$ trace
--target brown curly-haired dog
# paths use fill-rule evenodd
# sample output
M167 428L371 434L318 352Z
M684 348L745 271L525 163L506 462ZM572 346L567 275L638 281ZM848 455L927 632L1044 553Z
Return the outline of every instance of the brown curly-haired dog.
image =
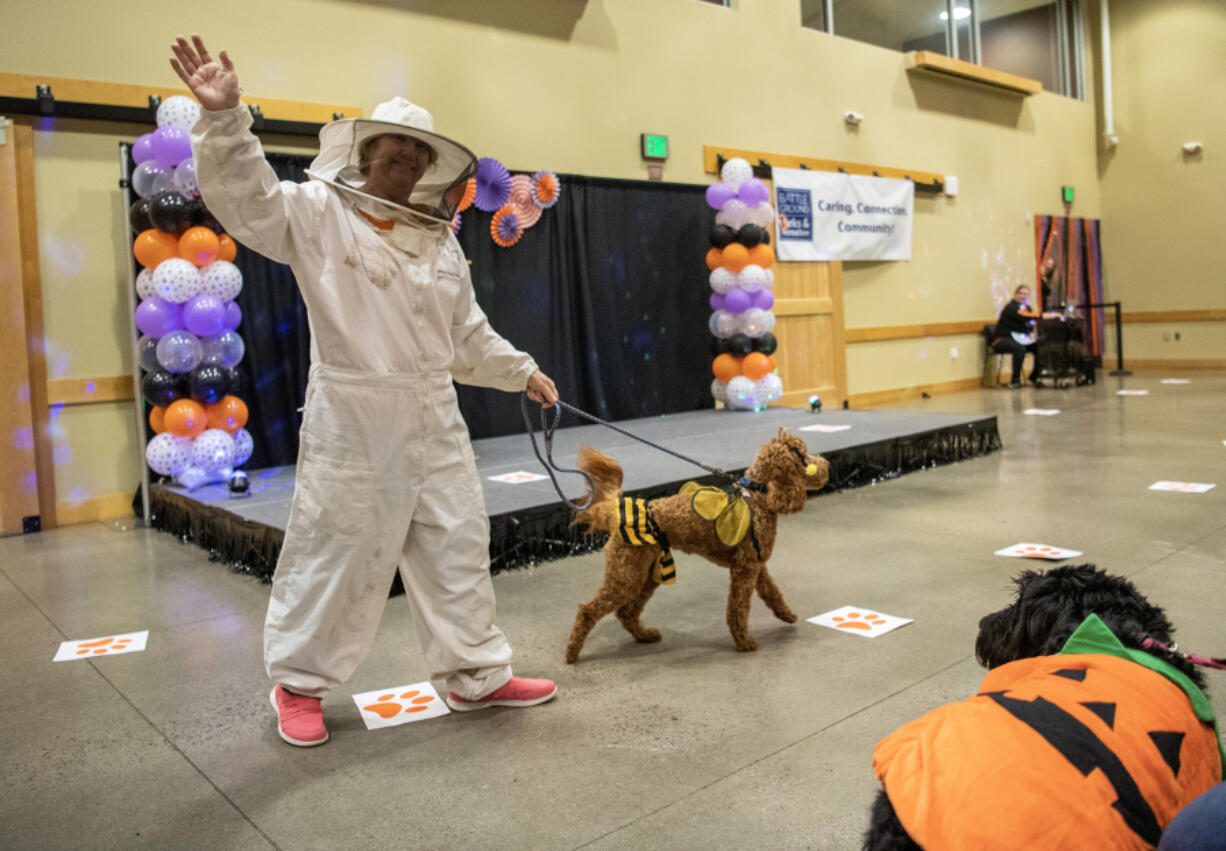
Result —
M735 548L724 545L717 536L714 522L702 518L692 510L690 496L682 493L648 502L649 513L673 549L699 555L730 570L727 622L738 651L754 651L758 645L748 630L748 612L755 589L774 614L788 624L797 620L766 568L775 544L777 515L799 512L804 506L808 492L822 489L828 480L828 463L822 457L810 455L803 440L780 429L778 436L763 445L743 477L753 484L745 490L752 515L752 531ZM566 662L576 663L588 633L601 618L614 611L625 629L641 644L660 640L660 631L643 625L639 616L658 585L652 568L662 549L657 545L631 546L617 534L623 473L616 460L586 445L579 451L579 466L594 479L595 491L590 507L576 513L575 524L612 533L605 547L606 569L603 586L591 601L580 605L566 650Z

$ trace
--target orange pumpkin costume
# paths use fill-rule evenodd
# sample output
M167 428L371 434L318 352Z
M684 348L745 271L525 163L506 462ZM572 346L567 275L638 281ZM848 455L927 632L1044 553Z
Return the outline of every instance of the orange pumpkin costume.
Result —
M1211 708L1205 695L1180 670L1146 653L1125 648L1095 614L1082 623L1058 655L1021 659L988 672L978 694L962 702L945 705L898 729L875 746L873 764L900 821L914 841L927 849L1050 848L1153 849L1164 827L1183 806L1221 780L1224 761Z

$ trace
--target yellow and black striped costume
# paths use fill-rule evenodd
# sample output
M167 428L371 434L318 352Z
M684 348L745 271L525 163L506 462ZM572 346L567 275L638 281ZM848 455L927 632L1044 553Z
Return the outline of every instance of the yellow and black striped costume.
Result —
M674 584L676 574L674 561L670 551L667 537L652 518L646 500L640 498L622 497L618 502L619 522L618 530L622 541L633 546L655 545L661 549L653 567L653 579L660 584Z

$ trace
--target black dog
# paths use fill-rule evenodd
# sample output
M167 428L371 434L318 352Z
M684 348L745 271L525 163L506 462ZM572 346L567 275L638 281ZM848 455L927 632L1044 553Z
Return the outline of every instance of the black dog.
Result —
M1200 687L1204 685L1201 673L1182 657L1151 645L1154 640L1170 647L1174 628L1161 609L1148 601L1128 580L1107 574L1092 565L1056 568L1045 573L1027 570L1015 579L1016 599L1010 606L981 618L975 651L978 662L992 670L1011 662L1056 654L1087 617L1096 613L1124 647L1143 651L1171 665ZM1164 803L1155 814L1116 756L1085 723L1065 720L1071 716L1041 696L1031 701L1016 699L1007 691L984 691L978 696L986 714L1000 711L1008 724L1020 720L1044 736L1058 758L1062 755L1088 778L1094 770L1109 778L1120 794L1113 806L1136 835L1153 844L1172 814ZM863 846L864 851L908 851L921 848L903 827L884 788L874 802ZM1016 788L1003 781L1006 809L1032 810L1031 822L1042 826L1052 791L1042 788ZM1183 734L1157 733L1168 750L1161 754L1177 777L1180 770L1179 757ZM1097 735L1109 738L1115 733L1115 704L1092 700L1081 705L1101 714L1105 724ZM945 837L958 833L959 812L940 812ZM1049 670L1063 680L1085 679L1085 670ZM930 764L916 756L918 747L907 753L922 775ZM1090 743L1060 738L1076 727ZM956 719L940 729L943 737L957 735ZM1199 749L1201 767L1206 765L1204 754L1217 744ZM1043 740L1031 734L1035 750L1044 748ZM927 800L926 808L940 808L941 800ZM1189 701L1187 711L1194 729L1197 723ZM971 789L968 794L986 797L985 793ZM944 707L929 714L933 716L951 707ZM987 743L989 753L998 739ZM982 737L974 747L984 748ZM1185 770L1183 780L1188 781L1190 771ZM1141 815L1128 811L1131 804ZM958 719L964 716L939 716Z

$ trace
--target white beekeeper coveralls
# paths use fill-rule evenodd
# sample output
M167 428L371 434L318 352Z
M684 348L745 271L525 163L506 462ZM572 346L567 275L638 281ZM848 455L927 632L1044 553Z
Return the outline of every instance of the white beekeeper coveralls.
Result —
M463 699L482 698L511 679L511 648L495 621L495 603L488 558L489 526L474 457L452 381L522 392L538 366L494 331L476 302L465 258L448 225L465 182L475 171L475 156L463 146L433 133L433 120L427 111L399 98L376 107L371 119L337 120L320 130L321 149L304 184L277 180L252 132L248 107L204 113L191 132L201 194L210 211L236 240L293 270L307 308L311 332L311 365L301 430L295 490L265 625L265 663L270 678L296 693L319 698L350 677L372 643L397 565L430 673ZM408 134L430 145L439 156L413 189L409 208L360 192L359 149L365 140L384 133Z

